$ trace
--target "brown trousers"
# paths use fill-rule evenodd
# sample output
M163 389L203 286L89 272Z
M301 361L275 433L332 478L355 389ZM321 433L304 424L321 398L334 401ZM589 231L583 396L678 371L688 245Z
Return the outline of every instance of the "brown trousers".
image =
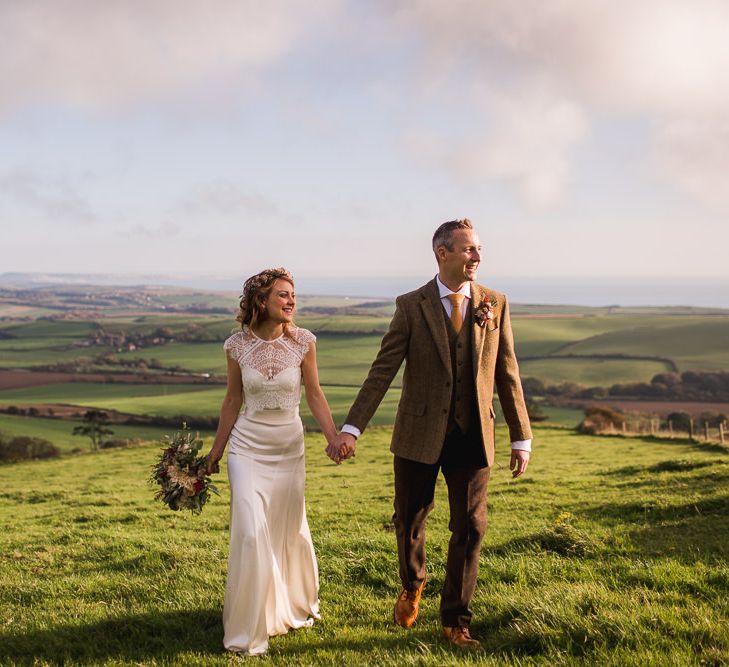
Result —
M441 469L447 485L450 510L449 528L451 532L448 550L445 580L441 594L440 614L442 625L468 627L472 616L469 606L474 593L478 571L481 544L487 527L487 488L491 469L486 467L480 437L465 435L457 429L446 437L440 460L434 464L426 464L395 456L394 462L395 482L395 512L393 518L396 531L401 582L404 588L414 591L426 578L425 553L425 526L427 517L434 506L435 483Z

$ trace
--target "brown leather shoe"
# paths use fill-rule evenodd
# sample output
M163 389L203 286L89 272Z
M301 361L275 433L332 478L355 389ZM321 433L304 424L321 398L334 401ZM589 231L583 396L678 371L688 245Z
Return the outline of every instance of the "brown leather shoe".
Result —
M409 629L414 625L418 617L420 600L425 584L425 579L418 589L411 591L403 588L394 607L394 622L404 628Z
M475 649L480 647L480 642L470 636L470 632L468 627L451 627L443 626L443 634L450 643L462 649Z

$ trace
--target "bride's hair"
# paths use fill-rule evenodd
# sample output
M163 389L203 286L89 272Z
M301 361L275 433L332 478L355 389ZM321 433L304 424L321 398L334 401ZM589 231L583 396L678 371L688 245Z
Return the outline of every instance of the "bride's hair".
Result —
M283 267L266 269L252 276L245 281L240 299L240 308L236 320L240 323L241 329L246 327L252 328L258 323L267 320L266 301L276 280L280 279L285 280L294 286L293 278L290 272ZM288 327L288 323L284 323L283 327L285 336L291 337Z

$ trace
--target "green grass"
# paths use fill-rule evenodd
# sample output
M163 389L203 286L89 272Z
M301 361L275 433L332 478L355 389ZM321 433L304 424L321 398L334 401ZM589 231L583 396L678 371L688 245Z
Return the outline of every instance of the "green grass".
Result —
M317 360L319 369L320 379L323 384L346 384L361 385L366 377L370 367L379 350L381 340L379 336L325 336L319 336L317 343ZM401 373L399 373L393 382L394 386L399 386L401 382Z
M504 431L498 431L500 454L490 485L490 527L482 553L472 630L483 642L484 652L472 656L447 647L439 636L438 603L448 539L446 491L441 479L428 528L429 581L424 594L420 623L410 632L395 627L390 620L398 585L392 515L392 460L388 450L389 429L367 431L354 461L337 467L325 460L321 436L307 436L307 508L320 567L322 620L312 627L272 639L270 653L256 664L299 665L720 665L729 662L729 540L729 460L725 453L684 443L579 436L567 431L538 429L533 461L525 479L513 481L508 474ZM221 616L227 552L228 488L224 473L218 477L222 498L215 497L199 518L171 512L153 500L145 479L157 452L153 446L0 467L0 512L10 519L0 534L0 660L1 664L228 665L231 659L223 653Z
M573 428L581 422L585 418L584 410L572 408L559 407L555 407L543 404L542 408L548 419L540 425L555 425ZM498 402L495 405L498 418L502 420L502 416Z
M0 433L10 436L30 436L43 438L51 442L59 448L62 454L66 454L77 448L84 450L89 449L89 442L88 438L73 435L72 431L75 426L82 423L82 419L73 419L65 420L0 414ZM113 435L109 438L159 440L166 434L171 434L171 429L149 426L112 425Z
M23 403L51 403L85 405L96 405L99 401L104 402L113 401L119 399L174 395L195 392L211 388L198 384L145 384L74 382L56 383L16 389L0 391L0 405L7 405Z
M0 368L34 368L60 362L70 362L82 360L90 363L92 356L106 352L108 348L101 347L88 350L73 348L64 349L56 346L51 346L42 348L28 349L0 349Z
M113 357L120 360L129 359L159 360L165 366L179 366L188 370L199 372L207 372L219 374L226 374L226 360L222 342L190 343L178 342L143 348L127 352L115 353Z
M225 391L224 385L149 385L78 383L47 384L46 385L0 392L0 406L27 404L60 404L79 405L80 409L92 407L141 415L175 416L182 415L190 417L218 416ZM323 388L336 422L342 424L358 392L358 387L323 386ZM393 424L400 395L398 387L388 391L378 412L373 419L373 425ZM304 400L302 406L302 416L307 425L316 426Z
M529 376L541 379L548 378L551 383L558 383L568 381L590 386L610 386L616 383L622 383L648 381L656 374L673 370L668 363L644 360L591 359L573 358L543 358L534 360L522 360L519 365L522 376Z
M577 316L573 317L541 317L537 318L513 317L512 324L518 354L526 356L539 356L555 353L568 343L579 341L589 337L608 332L633 327L636 321L643 321L643 319L629 316Z
M296 318L298 324L319 334L332 333L336 334L349 333L377 333L382 334L387 330L392 315L361 315L335 315L331 316L305 315Z
M696 318L687 319L679 318L653 321L648 319L643 321L642 325L633 329L616 331L570 345L564 352L577 354L614 353L641 355L654 355L668 357L676 362L680 370L721 370L729 368L729 318L724 317L706 318Z
M95 323L86 321L42 320L37 320L30 322L26 322L6 327L3 330L8 333L23 339L28 338L50 338L54 339L61 338L81 339L86 337L97 328Z
M354 384L361 384L380 347L380 336L360 335L329 335L323 334L318 336L317 345L318 363L321 383ZM116 359L156 359L166 366L179 366L197 372L207 372L224 375L226 371L226 360L222 343L174 343L115 354Z

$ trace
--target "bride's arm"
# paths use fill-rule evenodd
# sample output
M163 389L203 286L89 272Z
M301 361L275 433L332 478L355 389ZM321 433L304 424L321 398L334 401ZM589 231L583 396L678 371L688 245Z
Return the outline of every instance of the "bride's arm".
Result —
M306 401L313 416L318 423L328 443L332 442L337 433L328 403L319 383L315 344L312 342L303 358L301 366L305 391Z
M243 401L243 391L241 371L238 361L227 357L227 389L221 408L218 426L213 445L207 456L207 469L209 474L213 472L222 456L234 424L238 417Z

